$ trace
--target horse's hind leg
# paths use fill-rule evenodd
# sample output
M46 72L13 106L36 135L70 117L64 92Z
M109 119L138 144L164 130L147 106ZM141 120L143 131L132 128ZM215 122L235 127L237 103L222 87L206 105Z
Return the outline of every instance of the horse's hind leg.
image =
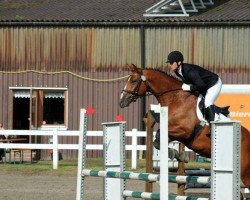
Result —
M172 148L168 148L168 156L172 161L174 158L178 160L176 161L188 163L189 159L186 155L185 152L183 152L179 153L176 149Z
M185 152L183 152L179 153L176 149L172 148L168 148L168 152L169 152L168 156L172 161L175 157L179 162L183 162L187 163L189 160L190 159L186 156ZM160 129L158 129L156 133L155 140L153 141L153 145L156 149L160 150Z
M250 135L248 131L243 127L242 126L241 150L241 179L245 186L249 189L250 189Z

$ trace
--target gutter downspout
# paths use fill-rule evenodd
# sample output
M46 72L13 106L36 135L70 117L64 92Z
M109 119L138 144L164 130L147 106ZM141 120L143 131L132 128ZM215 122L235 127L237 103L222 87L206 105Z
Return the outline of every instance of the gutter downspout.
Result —
M141 51L141 68L144 69L145 69L145 52L146 54L145 45L145 28L142 24L142 26L140 26L140 35ZM140 118L143 119L144 119L144 118L146 114L146 97L144 96L141 100L141 111ZM146 127L143 121L144 120L141 120L141 124L140 129L141 131L145 131Z

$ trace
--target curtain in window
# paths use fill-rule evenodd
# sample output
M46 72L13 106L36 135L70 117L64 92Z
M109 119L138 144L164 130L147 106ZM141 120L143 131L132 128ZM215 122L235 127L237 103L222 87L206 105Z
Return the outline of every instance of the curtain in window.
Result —
M52 93L54 92L49 92L48 94L47 91L44 95L44 98L64 98L64 93L60 93L56 92Z
M18 91L14 91L14 98L30 98L30 91L28 90L16 90Z

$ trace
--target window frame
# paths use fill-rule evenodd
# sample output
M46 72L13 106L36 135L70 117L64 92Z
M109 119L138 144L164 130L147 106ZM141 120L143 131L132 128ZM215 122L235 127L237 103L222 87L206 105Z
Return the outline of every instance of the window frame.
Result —
M15 97L14 96L15 91L20 90L29 90L30 92L30 101L32 101L32 95L33 91L37 91L39 97L43 104L44 94L44 92L63 92L64 94L64 122L65 123L56 125L52 124L47 124L43 125L42 122L37 122L37 127L34 128L41 129L45 129L58 128L63 130L67 130L68 126L68 88L59 88L49 87L51 88L43 87L9 87L11 94L12 98L11 99L11 103ZM39 118L39 114L40 116L42 115L43 117L43 109L42 111L41 109L43 105L39 105L37 106L39 111L38 111L37 114L36 118ZM12 114L13 112L13 103L12 104L10 110ZM30 108L29 114L30 112L30 116L32 115L32 111ZM13 124L13 114L12 115L11 124ZM33 122L30 122L30 129L32 129L31 123ZM41 107L40 110L39 110L39 106ZM42 113L40 113L38 112L42 112ZM30 119L31 121L31 116Z

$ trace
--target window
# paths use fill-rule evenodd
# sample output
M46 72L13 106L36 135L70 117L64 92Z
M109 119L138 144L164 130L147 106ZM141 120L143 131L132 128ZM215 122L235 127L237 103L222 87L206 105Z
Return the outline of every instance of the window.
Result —
M66 127L67 125L67 89L47 88L13 88L13 105L12 109L13 113L12 126L14 127L18 127L18 129L35 129L39 127L61 126ZM22 123L20 126L20 121Z
M48 124L57 125L64 124L64 93L62 92L44 92L43 101L43 124Z

